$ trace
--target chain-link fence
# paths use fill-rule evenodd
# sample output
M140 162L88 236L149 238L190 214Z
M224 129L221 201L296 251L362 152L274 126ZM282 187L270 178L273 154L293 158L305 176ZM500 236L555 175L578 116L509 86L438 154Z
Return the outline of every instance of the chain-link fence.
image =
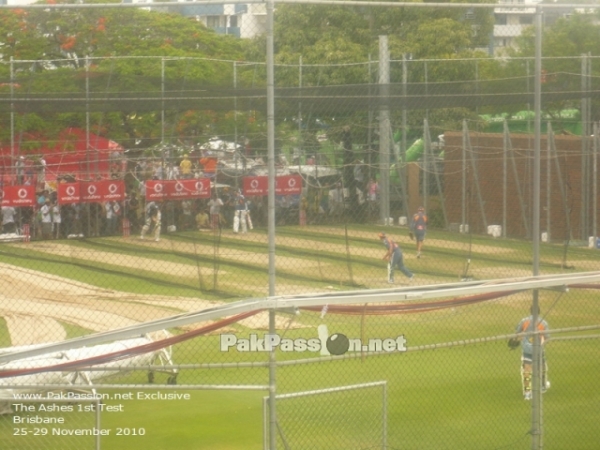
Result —
M1 440L7 448L98 448L197 449L596 448L597 441L599 293L597 78L597 10L560 5L471 5L286 3L161 5L145 11L131 5L36 5L20 9L0 4L0 43L0 169L2 197L0 324Z

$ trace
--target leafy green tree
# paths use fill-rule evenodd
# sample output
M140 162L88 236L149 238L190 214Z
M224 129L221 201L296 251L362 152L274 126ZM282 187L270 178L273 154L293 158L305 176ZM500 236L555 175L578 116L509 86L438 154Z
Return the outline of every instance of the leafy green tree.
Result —
M476 48L486 47L493 28L492 9L444 8L418 8L402 7L307 5L282 4L277 6L274 19L275 73L277 87L297 87L302 79L302 87L376 83L379 36L387 35L391 58L397 60L404 54L411 55L409 83L474 80L475 76L474 63L457 60L482 54ZM367 110L348 112L340 102L326 115L335 116L337 126L327 132L333 139L343 126L351 123L355 142L367 142L369 130ZM248 48L247 59L258 60L264 59L265 37L260 35ZM421 112L409 115L410 127L416 130L422 129L423 116ZM397 83L402 80L402 67L395 62L392 66L391 81ZM436 64L422 61L436 58L457 59L453 64ZM305 120L310 113L310 107L305 104L302 116ZM458 115L447 112L444 117L455 122ZM318 133L318 129L304 129L303 136L309 132ZM368 60L375 62L369 69ZM295 140L290 146L298 145ZM312 120L306 120L309 127ZM372 139L378 139L372 132Z
M243 42L231 36L218 35L200 23L180 15L149 11L133 8L93 9L9 9L0 11L0 62L0 77L8 79L11 57L18 87L16 94L33 95L37 93L46 94L82 95L86 90L86 83L92 93L101 96L128 94L132 97L149 93L160 94L163 67L160 58L147 58L151 56L163 57L165 78L171 81L168 88L177 91L189 86L221 86L225 80L232 87L233 65L224 61L242 59ZM161 138L161 114L154 111L147 111L132 102L128 109L112 112L92 114L94 131L100 131L130 146L140 141L147 145ZM18 132L58 130L66 126L84 126L85 114L67 110L63 112L49 111L37 112L36 120L28 120L26 115L20 120ZM203 130L214 130L214 116L202 112L193 112L197 117L190 122L187 110L167 111L168 131L197 134ZM186 121L198 128L193 130L181 125ZM7 115L3 114L0 118L6 126ZM7 88L0 88L0 95L6 94ZM231 120L222 114L220 120ZM6 141L6 133L1 137Z
M475 48L487 46L493 23L493 17L490 11L476 9L466 20L468 8L430 8L382 7L281 4L277 7L274 26L275 62L280 65L277 71L290 76L278 76L278 83L290 86L297 85L298 76L296 71L286 69L284 65L298 65L301 56L303 65L346 65L338 68L331 67L303 74L303 86L337 84L364 83L367 78L367 69L354 64L378 59L378 40L380 35L388 35L391 57L400 58L402 54L411 54L414 59L457 58L472 55ZM264 60L265 37L260 35L248 49L247 58L251 60Z
M544 26L542 32L542 56L543 78L542 91L547 93L571 91L575 92L581 90L582 55L589 55L596 58L600 53L600 25L598 25L598 14L580 13L575 13L567 17L560 17L555 21ZM529 26L517 40L517 44L511 55L521 57L533 57L535 53L535 28ZM575 99L544 103L545 113L552 117L558 117L558 112L568 108L580 108L580 98ZM593 101L593 117L600 117L600 105ZM592 64L592 78L597 77L600 71L596 64ZM534 66L532 58L528 73L533 74ZM512 67L516 66L519 62L513 62Z

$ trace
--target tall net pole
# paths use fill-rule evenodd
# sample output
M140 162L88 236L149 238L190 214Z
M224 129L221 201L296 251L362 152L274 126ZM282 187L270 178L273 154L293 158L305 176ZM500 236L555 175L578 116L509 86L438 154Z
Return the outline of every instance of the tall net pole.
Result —
M533 193L533 230L532 234L533 256L533 276L539 276L540 258L540 171L541 166L540 162L541 122L541 79L542 11L539 7L536 9L535 24L536 33L535 38L535 69L534 92L534 107L535 111L534 138ZM532 443L531 448L535 450L542 448L543 436L542 438L541 407L541 335L536 333L533 337L534 341L533 350L533 368L532 379L533 383L532 414ZM539 311L539 289L533 289L532 317L533 329L537 330Z
M389 96L389 85L390 81L389 62L389 53L387 36L379 36L379 109L379 141L380 163L380 172L381 182L380 186L381 194L380 217L382 223L385 224L390 216L389 206L390 197L389 174L390 152L390 122L389 118L390 112L387 103Z
M268 168L268 233L269 275L268 279L269 291L269 296L275 296L275 158L274 89L274 41L273 34L274 12L274 2L270 0L267 3L267 47L266 51L267 71L267 134ZM276 374L275 347L269 351L269 407L270 413L269 420L270 424L269 431L269 450L276 450L276 432L277 426L276 403ZM269 309L269 335L275 335L275 309Z

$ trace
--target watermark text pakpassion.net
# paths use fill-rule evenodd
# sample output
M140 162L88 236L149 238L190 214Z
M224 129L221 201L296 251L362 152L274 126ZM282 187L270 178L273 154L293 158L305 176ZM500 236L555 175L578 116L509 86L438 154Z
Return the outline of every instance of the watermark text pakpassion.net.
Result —
M387 338L371 338L364 342L358 338L349 338L345 335L340 333L329 334L326 325L322 324L318 328L318 337L310 338L287 338L274 334L265 334L261 336L257 334L251 334L246 338L241 338L234 334L220 334L220 351L227 352L233 350L240 352L267 352L277 349L284 352L317 352L324 356L329 355L342 355L348 352L406 352L406 340L404 335Z

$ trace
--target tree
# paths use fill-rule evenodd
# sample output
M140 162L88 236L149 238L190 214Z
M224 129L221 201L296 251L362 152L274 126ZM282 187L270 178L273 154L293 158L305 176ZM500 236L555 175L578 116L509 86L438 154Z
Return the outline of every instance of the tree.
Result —
M305 5L283 4L277 6L274 19L275 67L276 87L298 87L301 79L303 87L376 83L379 36L387 35L391 57L397 61L405 54L412 57L409 83L425 82L427 72L427 82L459 81L474 79L473 63L457 60L481 54L476 49L487 45L493 26L492 9L444 8L427 8L360 6ZM366 105L362 111L343 110L343 103L337 102L328 115L336 118L337 129L327 131L333 137L344 124L361 125L354 128L356 142L366 142L368 133ZM264 57L265 38L261 35L248 48L247 58L257 60ZM402 79L402 66L396 62L391 67L391 83L399 83ZM436 58L457 59L453 64L424 63L423 60ZM419 117L411 118L411 128L420 129L422 125L422 112ZM310 106L303 106L303 120L310 112Z
M14 57L13 66L21 94L80 94L85 91L87 82L92 92L111 94L128 93L132 97L150 92L161 93L161 58L144 58L150 56L171 58L165 62L165 78L172 80L171 89L182 90L188 84L192 86L221 86L225 80L232 80L232 64L222 60L241 60L243 43L231 36L220 36L197 21L178 15L131 8L123 9L13 9L0 11L0 50L1 56L0 77L7 80L10 69L9 60ZM160 125L161 115L154 111L139 110L133 101L127 110L91 114L96 129L130 145L139 140L148 144L160 138ZM27 120L27 115L18 121L18 132L33 131L40 128L59 130L66 126L83 126L85 122L84 114L66 110L62 112L52 111L38 112L37 117L43 120ZM214 129L214 115L196 112L196 120L190 120L185 111L167 111L168 131L192 132L182 124L190 123L202 130ZM0 95L7 95L7 88L0 88ZM221 114L219 119L227 121L225 115ZM6 124L7 114L0 118ZM6 142L6 132L0 137ZM24 59L29 60L27 64L20 63ZM5 130L9 130L8 126L0 126Z
M374 61L378 59L378 40L380 35L388 35L391 56L398 58L403 54L412 54L414 58L455 58L472 54L473 48L485 46L493 26L493 18L489 11L477 10L466 19L468 9L448 8L365 7L281 4L276 10L274 28L275 55L276 63L296 65L302 56L302 63L308 66L313 64L326 65L345 64L347 67L323 69L307 73L303 78L303 85L318 85L364 83L368 76L364 67L358 67L352 64L367 62L370 55ZM264 58L265 38L261 36L255 40L254 46L249 47L248 59ZM281 83L292 86L297 84L297 74L292 72L288 80L279 79Z
M582 13L574 13L568 17L560 17L554 22L543 27L542 34L542 66L545 73L542 88L544 93L559 92L578 92L581 88L582 55L598 56L600 51L600 27L597 21L597 14ZM517 47L512 51L513 56L534 58L535 50L535 27L529 27L517 40ZM557 117L559 111L568 108L578 108L580 104L580 98L568 100L564 100L551 103L545 101L544 106L546 114ZM600 106L593 103L594 117L600 117ZM596 65L592 64L593 76L597 76L600 72ZM533 68L533 62L530 66L532 74Z

